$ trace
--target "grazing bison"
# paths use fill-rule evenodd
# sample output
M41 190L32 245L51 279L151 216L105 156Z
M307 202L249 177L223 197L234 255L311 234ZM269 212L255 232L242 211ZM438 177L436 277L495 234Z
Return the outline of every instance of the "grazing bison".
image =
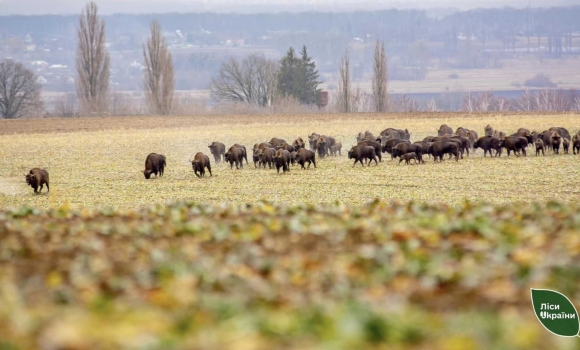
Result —
M410 160L415 160L415 162L413 163L417 164L418 160L418 156L414 152L410 152L403 155L402 154L400 158L399 165L403 160L407 163L405 164L408 165L410 164Z
M260 160L260 164L264 169L267 163L269 167L271 170L273 163L274 165L274 157L277 151L273 148L264 148L259 155Z
M225 161L230 163L230 168L233 169L233 165L235 164L236 165L236 169L242 168L243 170L243 162L245 153L245 149L242 148L235 145L234 145L225 153L224 157Z
M572 140L573 152L574 155L579 154L580 154L580 133L579 133L575 135Z
M528 142L525 137L517 136L509 136L504 138L500 139L500 147L505 148L507 151L508 158L510 156L510 152L513 151L517 158L519 157L519 153L522 152L524 156L527 156L526 151L527 146L528 148Z
M492 156L493 156L492 150L496 150L496 157L497 157L501 156L501 152L500 141L499 139L492 136L483 136L478 139L474 145L474 150L478 148L482 148L484 151L484 156L485 158L488 151L491 157Z
M310 166L310 164L313 164L316 169L315 152L303 148L298 150L296 158L296 162L301 165L301 169L306 169L304 164L308 163L308 169Z
M279 149L276 153L274 157L274 161L278 174L281 167L282 168L284 173L291 170L289 169L290 161L290 154L287 150Z
M489 124L484 128L484 136L493 136L494 132L494 131L493 127Z
M205 175L205 168L207 168L210 174L210 176L213 176L211 172L211 169L209 157L201 152L197 152L199 153L196 153L193 160L190 160L194 173L198 178L200 177L204 177Z
M303 139L300 137L296 139L292 144L294 146L295 150L296 151L301 148L303 148L305 147L305 143Z
M247 165L248 163L246 147L243 145L237 144L237 143L231 146L230 149L230 151L232 147L235 147L242 149L243 153L243 157L245 160Z
M570 140L566 138L563 138L562 144L564 152L564 153L568 154L569 152Z
M535 143L536 152L536 156L539 156L540 152L541 152L543 156L545 156L544 143L542 140L543 139L538 138L534 143Z
M317 149L316 147L317 141L320 136L320 135L316 133L313 133L308 136L308 137L310 148L311 150L316 151Z
M438 136L451 135L453 134L453 129L447 125L445 124L444 124L440 126L440 128L436 131L438 132Z
M353 146L348 153L348 159L354 159L353 169L357 162L360 162L362 167L363 165L364 167L363 160L369 160L368 165L369 167L373 159L378 167L376 155L375 148L371 146L367 146L360 144L362 145Z
M34 189L34 193L36 194L41 192L44 185L46 184L47 192L49 192L49 176L48 172L44 169L37 168L33 168L25 176L26 181L27 185L29 185Z
M468 138L460 136L453 136L449 138L452 140L456 140L460 141L460 144L462 157L463 159L463 153L466 152L469 157L469 151L471 147L471 144Z
M225 146L224 144L220 142L214 141L208 147L213 156L216 163L220 163L225 153Z
M561 135L557 132L552 132L551 139L551 145L553 150L555 154L559 154L559 151L562 140L560 139L562 139Z
M145 163L145 169L146 170L142 171L146 179L150 179L151 174L155 174L156 178L159 173L159 176L163 176L165 165L166 167L166 159L164 155L154 153L150 153L147 157Z
M370 146L374 148L375 150L375 154L382 163L382 157L381 152L382 148L380 143L376 141L362 141L357 144L357 146L363 145L364 146Z
M457 142L447 141L438 141L433 143L432 143L428 151L434 157L434 161L437 162L437 158L439 158L439 161L443 161L443 156L446 154L454 155L457 162L459 159L459 146Z
M409 153L413 152L416 156L418 161L424 163L424 162L422 158L423 152L423 146L421 145L404 142L405 143L400 143L393 147L392 151L392 155L395 157L400 157L408 153Z
M330 147L330 152L332 156L337 156L337 152L339 156L340 155L341 155L342 144L340 141L336 141L334 145Z

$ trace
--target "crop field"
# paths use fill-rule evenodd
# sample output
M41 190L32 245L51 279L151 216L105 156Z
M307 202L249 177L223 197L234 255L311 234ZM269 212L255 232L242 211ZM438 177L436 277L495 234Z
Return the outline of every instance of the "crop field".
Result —
M15 207L29 205L38 208L54 208L65 204L73 208L112 207L118 209L129 209L153 204L180 201L208 203L253 203L262 200L294 204L307 203L340 203L360 205L376 198L384 200L460 203L466 200L499 203L556 200L567 202L580 198L580 156L549 154L538 158L530 146L528 157L483 158L482 150L459 161L445 161L440 165L427 158L425 166L400 166L387 155L378 166L352 168L352 163L345 155L355 141L355 135L360 131L369 130L376 134L388 127L409 128L413 142L435 133L440 124L446 123L455 128L461 126L476 130L481 134L487 123L510 134L520 127L541 131L553 126L564 126L573 134L580 126L577 115L496 115L488 114L469 116L455 115L427 118L423 115L404 115L382 118L371 115L352 115L223 117L201 118L126 118L107 118L95 121L80 119L51 121L38 120L47 127L38 128L33 124L38 121L23 121L21 130L17 122L5 127L13 133L0 136L0 207ZM251 161L243 170L232 170L224 163L215 165L207 146L213 141L221 141L228 147L235 143L244 144L250 150L255 143L279 137L291 142L298 136L305 138L313 131L330 135L343 143L343 156L318 159L317 167L304 171L295 165L288 174L277 174L275 170L256 169ZM31 188L26 186L23 175L34 167L46 168L50 174L51 194L35 196ZM164 178L146 180L142 174L145 158L151 151L168 157ZM200 179L195 177L188 159L200 150L211 157L213 176ZM38 134L22 133L28 130L43 132Z
M580 127L578 114L478 114L322 115L52 119L0 121L0 349L258 349L579 349L578 338L558 338L541 327L531 307L530 288L554 289L565 294L578 307L580 302L580 155L547 153L538 157L530 146L527 157L484 158L482 149L463 159L417 165L400 165L386 154L379 166L354 167L346 155L359 131L369 130L376 134L388 127L410 129L412 142L434 134L442 123L478 130L480 137L487 123L509 134L521 127L541 131L553 126L566 127L573 135ZM255 168L252 162L239 171L213 161L207 145L214 141L245 144L247 148L276 136L290 141L314 132L335 136L343 145L343 156L317 159L317 168L302 170L295 166L286 174ZM34 195L23 176L33 167L46 168L50 174L51 192ZM149 152L165 154L168 164L163 177L146 180L141 172ZM188 159L199 150L211 156L213 177L195 178Z

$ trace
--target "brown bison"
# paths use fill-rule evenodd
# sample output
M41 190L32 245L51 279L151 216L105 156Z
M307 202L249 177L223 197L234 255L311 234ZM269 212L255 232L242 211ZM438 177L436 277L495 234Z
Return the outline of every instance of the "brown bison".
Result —
M580 154L580 132L574 136L572 140L573 153L574 155L579 154Z
M286 143L287 142L283 139L274 137L269 142L273 147L277 149L280 146L284 143Z
M451 135L453 134L453 129L447 125L445 124L443 124L443 126L442 124L438 130L437 128L438 136Z
M463 153L466 152L469 157L469 151L471 147L471 144L469 139L465 137L460 136L456 135L458 136L453 136L449 138L452 140L456 140L460 141L460 144L462 156L463 159Z
M146 170L142 171L146 179L150 179L151 174L155 174L156 178L159 173L159 176L163 176L165 165L166 167L166 159L164 155L154 153L150 153L147 157L145 163L145 169Z
M382 131L381 130L380 136L385 136L389 138L390 139L398 139L403 140L410 141L410 139L411 133L406 129L404 130L400 129L388 128Z
M278 174L281 167L282 168L284 173L291 170L289 169L290 161L290 154L287 150L279 149L276 153L274 157L274 161Z
M276 148L278 149L282 149L286 150L290 152L294 152L296 150L294 146L289 144L285 142L283 143Z
M470 130L463 127L458 127L455 132L455 135L467 138L467 136L469 131Z
M406 165L410 165L410 160L415 160L415 162L413 163L417 164L418 160L418 156L414 152L410 152L403 155L401 155L400 159L399 164L404 160L406 163Z
M273 163L274 165L274 157L277 151L273 148L264 148L265 149L262 149L260 155L259 153L260 164L264 169L267 163L268 165L271 170Z
M332 156L337 156L337 152L339 156L340 155L341 155L342 144L340 141L336 141L334 145L330 147L330 152Z
M247 165L248 163L246 147L243 145L237 144L237 143L233 145L232 146L232 147L236 147L242 149L243 153L243 157L245 160ZM231 150L231 147L230 148Z
M569 153L570 140L566 138L563 138L562 144L565 155Z
M313 133L308 136L308 137L310 148L311 150L315 151L318 149L316 148L318 137L319 139L320 135L316 133Z
M33 168L25 176L26 181L27 185L29 185L34 189L34 193L36 194L41 192L44 185L47 187L47 192L49 192L49 176L48 172L44 169L37 168Z
M294 147L296 151L301 148L303 148L305 147L305 143L303 139L300 137L296 139L292 144Z
M420 145L422 149L422 155L428 154L426 155L430 156L430 154L428 152L429 146L430 146L432 142L422 141L417 141L412 144Z
M484 128L484 136L493 136L494 132L494 131L493 127L489 124Z
M357 144L357 146L363 145L364 146L370 146L374 148L375 150L375 154L382 163L382 157L381 153L382 148L380 143L376 141L362 141Z
M401 157L406 154L413 152L420 163L424 162L422 158L423 152L423 147L422 145L406 143L407 142L403 143L400 143L395 146L392 150L392 154L395 158L397 157Z
M392 153L392 151L393 147L394 147L400 143L410 143L409 141L405 141L398 139L392 139L385 142L385 143L382 147L382 151L387 153L391 155L391 159L393 159L395 158Z
M215 141L207 147L209 148L211 153L214 157L214 159L216 163L220 163L225 153L225 146L224 144L220 142Z
M446 154L454 155L457 162L459 159L459 147L458 143L449 141L438 141L431 144L428 151L434 158L435 163L439 157L439 161L443 161L443 156Z
M544 143L542 140L543 139L538 138L534 143L535 143L536 152L536 156L539 156L540 152L541 152L543 156L545 156Z
M567 129L566 129L562 127L552 127L548 129L551 131L556 132L563 138L571 139L571 136Z
M515 134L511 135L512 136L518 136L525 137L530 145L535 141L535 139L532 134L528 129L524 128L519 128Z
M498 130L494 130L493 135L491 135L500 139L505 138L507 136L505 132Z
M369 161L368 164L369 167L373 159L378 167L378 164L374 147L370 146L361 145L357 145L352 147L348 154L348 159L354 159L353 169L357 162L361 162L361 166L364 166L363 161L365 159Z
M236 169L242 168L243 170L243 162L245 153L245 149L242 148L234 145L225 153L224 157L225 161L230 163L230 168L233 169L233 165L235 164L236 165Z
M561 135L557 132L552 132L550 143L551 141L551 144L552 148L555 154L559 154L560 144L561 146L562 139Z
M200 177L204 177L205 175L205 168L207 168L210 174L210 176L213 176L211 172L211 169L209 157L201 152L197 152L194 157L193 160L190 159L194 173L198 178Z
M528 148L528 142L525 137L517 136L510 136L500 139L500 147L505 148L507 151L508 158L510 156L510 152L513 151L517 158L519 155L520 151L525 156L527 156L526 151L527 146Z
M475 142L479 139L477 132L473 130L469 130L467 134L467 138L469 139L472 150L474 147Z
M308 169L310 166L310 164L313 164L316 169L315 152L303 148L298 150L296 158L296 162L301 165L301 169L306 169L304 164L308 163Z
M290 159L291 165L295 165L297 160L298 152L294 151L292 152L290 152Z
M376 140L375 136L369 131L368 130L363 133L361 132L360 131L356 137L358 143L365 140L369 140L373 141Z
M488 151L491 157L492 156L493 156L492 150L496 150L496 157L502 156L501 155L502 151L501 153L500 141L499 139L492 136L483 136L478 139L474 145L474 150L478 148L482 148L484 151L484 156L485 158Z
M544 131L538 134L538 138L542 139L542 140L544 143L546 149L552 149L552 136L554 132L549 130L544 130Z

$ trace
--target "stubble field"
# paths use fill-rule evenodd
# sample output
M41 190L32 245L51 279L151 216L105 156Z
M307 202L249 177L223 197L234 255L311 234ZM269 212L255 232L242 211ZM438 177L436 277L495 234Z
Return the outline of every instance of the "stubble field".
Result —
M578 340L559 338L542 329L532 310L529 288L557 289L580 306L580 224L578 156L549 154L537 158L530 147L528 157L482 158L482 151L459 161L403 166L387 157L376 167L353 167L345 155L359 130L377 132L388 127L409 128L413 141L434 133L439 124L475 129L481 134L487 123L510 134L521 126L540 131L558 125L574 133L578 130L578 115L495 115L423 114L381 116L368 114L344 115L165 118L108 118L0 121L0 349L419 349L578 349ZM251 145L275 136L291 140L315 131L331 135L344 143L343 156L319 160L317 168L303 171L294 166L286 175L245 165L244 170L231 170L224 164L212 165L214 176L197 179L187 159L213 141ZM51 194L33 195L22 175L35 166L50 170ZM168 163L164 178L145 180L142 174L145 156L151 152L166 154Z
M254 203L262 200L295 204L302 203L340 203L361 205L375 198L383 200L460 203L466 200L497 203L543 201L548 200L571 201L580 197L580 156L550 154L538 158L530 146L528 157L483 158L481 150L458 162L448 160L439 165L426 158L426 164L418 166L400 166L387 155L377 167L353 167L346 155L359 131L369 130L376 134L387 127L408 128L412 133L412 141L434 134L439 125L446 123L455 128L461 126L476 130L481 135L487 123L510 134L521 127L542 131L552 126L564 126L573 134L578 130L577 116L572 114L552 115L500 115L488 114L467 116L442 114L433 116L405 114L385 117L370 115L330 115L174 118L118 118L38 120L17 121L0 125L7 132L0 137L0 207L14 207L28 205L40 208L58 207L65 204L73 208L109 207L127 209L159 203L181 201L211 203ZM343 156L319 159L317 168L304 171L295 166L289 173L278 175L275 170L255 169L251 161L241 170L230 170L229 165L212 163L213 176L199 179L194 176L188 159L199 150L209 155L208 143L221 140L228 147L235 143L244 144L249 149L255 144L277 136L291 142L298 136L305 138L313 131L333 136L343 143ZM25 183L23 174L33 167L45 168L50 172L51 191L49 195L35 196ZM165 176L159 179L145 180L142 174L145 158L151 151L167 156Z

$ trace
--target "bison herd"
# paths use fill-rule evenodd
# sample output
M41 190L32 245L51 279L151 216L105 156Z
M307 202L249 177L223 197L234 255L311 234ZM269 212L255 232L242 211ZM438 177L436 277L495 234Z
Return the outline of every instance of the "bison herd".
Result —
M348 158L354 161L353 168L359 161L361 166L375 164L382 161L382 154L387 153L394 159L399 158L399 164L404 161L406 165L425 163L425 157L433 157L435 162L442 162L445 156L458 160L481 148L485 156L500 157L505 149L508 157L513 153L517 158L521 155L526 156L528 147L535 147L536 156L544 155L547 150L559 155L560 149L567 154L571 145L573 154L580 154L580 130L573 137L564 127L553 127L541 132L533 131L523 128L518 129L516 133L509 135L488 125L484 129L484 136L479 137L476 131L461 127L455 130L444 124L437 129L437 135L428 136L419 141L411 142L411 133L406 129L387 128L376 136L369 131L356 134L356 144L347 152ZM313 133L307 137L307 143L300 137L290 143L283 139L274 137L269 141L255 144L252 150L252 159L255 168L273 168L284 173L290 171L290 166L298 164L304 170L312 165L316 168L316 158L342 155L342 143L334 137ZM248 160L248 153L245 146L237 143L226 149L225 144L216 141L207 146L216 163L224 162L229 163L231 168L241 169ZM164 155L152 153L147 156L143 173L146 179L150 179L151 175L163 176L166 160ZM33 168L26 176L26 183L34 189L34 193L40 192L45 184L49 191L49 175L45 169ZM198 177L204 177L206 169L212 177L210 157L199 151L190 161L194 174Z

